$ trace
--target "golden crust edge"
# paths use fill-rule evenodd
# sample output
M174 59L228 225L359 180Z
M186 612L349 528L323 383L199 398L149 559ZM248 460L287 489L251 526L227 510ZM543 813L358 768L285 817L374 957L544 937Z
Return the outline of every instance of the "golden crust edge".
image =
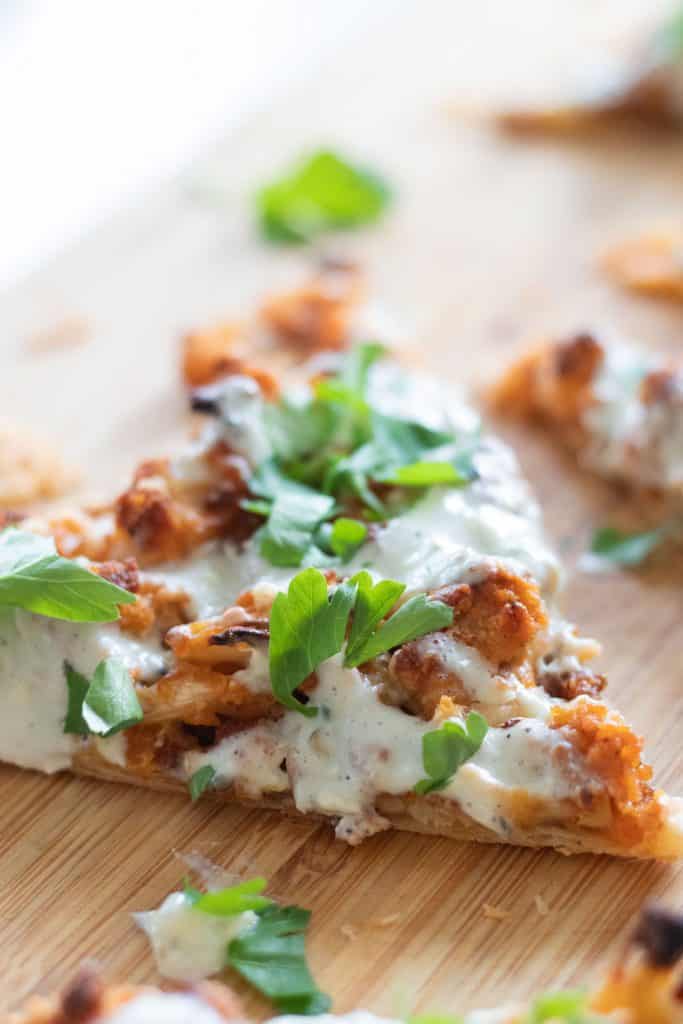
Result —
M443 837L459 841L541 848L549 847L565 855L588 853L640 859L672 861L683 857L683 798L663 796L667 812L661 827L650 844L627 848L610 840L595 830L550 824L535 825L504 836L475 821L456 803L433 794L427 797L418 797L411 794L401 795L380 794L375 803L376 811L397 830ZM109 763L95 750L86 748L75 755L71 770L77 775L105 781L132 784L159 791L187 793L187 785L178 779L158 773L150 776L141 776L128 769ZM256 799L236 794L231 787L212 790L202 798L249 809L276 810L290 817L319 822L327 822L339 816L299 812L290 793L273 793Z

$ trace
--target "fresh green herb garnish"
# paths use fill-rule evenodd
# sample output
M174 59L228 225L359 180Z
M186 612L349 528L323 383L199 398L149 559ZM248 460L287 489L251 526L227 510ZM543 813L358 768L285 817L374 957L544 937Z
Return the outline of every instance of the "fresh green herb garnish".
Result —
M294 906L283 907L271 906L260 912L257 925L231 941L228 947L228 963L256 988L272 1001L280 1011L290 1014L314 1015L326 1012L331 1007L331 999L317 988L307 964L305 953L305 931L310 921L310 912Z
M339 652L344 641L349 615L355 599L355 587L350 584L341 584L329 598L327 583L322 573L314 568L308 568L297 574L290 582L287 593L279 593L273 604L270 619L269 662L272 690L280 703L309 717L317 714L317 709L296 699L295 691L319 664Z
M259 532L261 555L274 565L285 567L300 567L309 551L314 559L317 553L312 539L318 527L332 512L335 502L331 496L320 493L286 476L280 469L273 458L261 465L249 484L251 490L262 498L269 501L267 521Z
M373 586L369 573L363 571L352 578L350 582L357 590L352 626L344 658L344 666L355 667L386 651L424 635L451 625L453 620L453 610L442 602L429 599L424 595L417 595L410 599L388 618L384 618L405 590L405 585L394 581L384 580Z
M366 524L358 520L346 517L340 517L330 524L328 523L323 525L319 542L324 549L329 550L330 554L337 556L344 562L348 561L362 545L366 539L369 530Z
M72 561L57 555L52 539L11 527L0 531L0 605L8 605L53 618L77 622L104 622L116 620L119 616L118 605L135 602L136 596Z
M605 527L596 530L593 535L590 549L591 553L615 565L629 567L637 566L647 558L663 540L666 532L661 528L643 532L625 533L612 527Z
M661 61L677 63L683 59L683 4L679 6L656 32L654 39L654 51Z
M192 802L196 802L203 793L210 787L214 780L216 775L215 769L210 765L204 765L195 771L189 780L188 786Z
M64 724L64 732L82 735L92 734L108 737L142 720L143 714L130 673L124 664L111 657L99 663L90 682L65 663L65 674L69 695L67 715Z
M88 735L90 731L83 717L83 704L90 685L89 680L72 668L66 661L64 666L68 695L67 713L64 722L63 730L65 734Z
M408 465L399 467L383 478L383 482L410 487L426 487L440 485L461 486L469 482L469 478L463 475L452 462L424 461L419 461Z
M363 541L360 524L352 529L344 510L350 501L355 514L359 501L363 519L383 520L397 514L419 496L418 492L434 485L463 486L474 478L472 438L468 440L469 447L456 446L452 433L382 413L371 405L368 397L369 371L385 350L375 342L354 347L343 357L337 375L317 382L313 396L294 395L266 408L264 417L273 455L258 466L249 483L251 495L241 506L267 520L259 533L261 555L273 564L285 567L335 564L331 559L349 560ZM336 529L329 522L341 517L347 522ZM405 492L389 491L400 486Z
M261 229L266 238L272 241L291 243L304 243L329 230L353 228L375 220L381 214L390 198L390 191L386 183L374 173L360 166L355 166L333 152L321 150L302 161L289 173L259 191L256 200Z
M204 893L198 893L194 890L190 891L193 908L209 915L225 917L238 915L247 911L260 912L273 905L273 901L261 895L267 883L265 878L254 878L220 890L215 890Z
M447 605L420 595L413 597L387 620L382 622L404 591L406 585L385 579L373 587L369 573L363 571L337 586L330 597L325 576L317 569L311 567L297 574L290 583L287 593L278 593L271 612L269 654L271 684L275 695L282 704L307 716L315 716L318 708L303 703L296 698L295 691L320 664L342 650L351 610L354 614L344 659L344 667L354 667L392 648L452 624L453 612Z
M544 1024L549 1021L555 1024L597 1024L605 1018L590 1013L587 1007L587 998L585 993L578 991L565 991L563 992L547 993L537 997L525 1019L525 1024Z
M488 731L488 723L478 712L470 711L464 724L457 722L447 721L438 729L424 734L422 744L423 766L427 777L415 785L415 792L422 795L443 789L447 786L461 765L477 753Z

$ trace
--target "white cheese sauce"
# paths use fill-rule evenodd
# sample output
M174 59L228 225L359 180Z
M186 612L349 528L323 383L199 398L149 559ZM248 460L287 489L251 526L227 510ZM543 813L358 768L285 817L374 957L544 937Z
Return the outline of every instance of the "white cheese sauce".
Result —
M539 510L507 446L493 440L478 441L478 417L437 381L380 363L370 371L370 397L388 413L418 419L437 429L450 429L460 444L474 443L477 478L462 488L433 487L405 513L378 527L344 570L349 575L365 567L376 577L405 582L407 595L461 582L476 583L500 566L537 579L547 602L552 602L561 582L557 561L543 538ZM386 825L373 809L377 794L407 794L423 776L422 737L437 726L381 702L369 680L355 669L343 669L339 655L320 665L313 700L320 710L313 719L294 712L230 735L211 750L185 753L179 774L187 778L206 763L215 768L215 786L236 785L244 795L291 792L298 809L340 817L338 833L353 841ZM171 657L156 637L143 643L112 626L69 625L19 612L7 614L0 624L0 694L5 712L0 725L0 758L52 772L68 765L77 740L62 733L68 698L62 663L66 660L88 678L103 657L117 657L141 679L153 681L169 666ZM479 752L461 768L442 794L462 804L476 821L499 831L506 827L500 805L517 787L552 801L569 794L570 785L561 765L571 759L561 734L547 725L552 702L541 688L527 689L513 673L500 674L476 650L440 634L420 640L424 652L440 658L446 671L458 676L473 705L493 710L492 722L523 716L512 729L490 728ZM285 589L298 569L279 569L264 562L253 539L240 550L227 541L208 544L185 561L148 571L145 576L189 593L196 619L219 614L246 590L267 593ZM237 377L229 381L222 424L212 424L208 430L222 432L237 451L254 463L268 454L260 393L251 380ZM187 907L164 905L147 924L164 944L167 967L186 927L190 936L195 915ZM247 668L236 677L257 693L270 690L267 653L256 648ZM115 764L125 764L125 737L97 741L98 751ZM186 479L191 479L201 444L176 461ZM549 639L542 653L564 658L557 639Z
M398 794L409 792L424 775L422 759L422 737L437 726L379 701L376 689L357 669L343 669L339 655L320 665L314 699L318 712L314 718L291 712L276 722L269 722L225 739L210 751L185 754L184 769L188 776L207 763L215 769L217 787L236 783L243 792L255 797L263 793L292 791L297 808L303 812L315 812L342 817L338 832L346 838L357 827L367 834L367 818L383 824L374 814L374 801L377 793ZM522 718L511 728L490 728L479 751L456 774L442 794L459 802L475 820L500 832L507 826L501 821L501 797L518 787L537 797L555 800L572 794L572 786L565 765L575 755L560 731L551 729L544 721Z
M133 915L135 922L146 933L151 945L159 973L167 979L183 982L194 982L218 973L226 966L227 946L232 939L254 927L258 919L254 912L248 911L233 916L221 916L208 914L194 908L190 899L183 892L174 892L169 895L157 910L137 913Z
M141 993L122 1005L106 1017L106 1024L225 1024L225 1016L194 993L150 991Z
M129 637L115 626L63 622L16 609L0 608L0 700L2 707L0 718L0 760L52 773L69 767L72 753L83 740L63 732L68 696L64 666L65 661L87 678L91 678L98 663L106 657L117 657L129 668L137 668L143 678L153 677L163 670L164 659L158 642L147 645ZM120 742L115 739L100 742L102 753L112 751L112 759L121 762Z

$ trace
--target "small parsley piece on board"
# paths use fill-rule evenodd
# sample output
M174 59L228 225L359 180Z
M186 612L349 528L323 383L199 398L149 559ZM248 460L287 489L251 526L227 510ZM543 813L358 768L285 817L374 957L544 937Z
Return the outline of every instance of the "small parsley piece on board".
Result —
M591 1014L587 1006L587 998L585 993L580 991L562 991L540 995L535 999L525 1020L525 1024L544 1024L549 1021L555 1024L597 1024L604 1018Z
M143 714L130 673L124 664L116 659L110 658L99 663L90 682L65 662L64 668L68 693L68 705L64 725L64 732L80 735L93 734L104 737L110 736L141 721Z
M405 585L385 579L373 587L369 572L360 572L349 581L357 587L357 594L352 626L344 659L345 667L355 667L386 651L424 635L451 625L453 620L453 611L448 605L421 594L411 598L387 619L385 617L405 590Z
M260 190L255 199L262 234L270 241L289 243L307 243L325 231L353 228L376 220L383 211L391 197L389 187L379 176L367 169L353 164L331 151L319 150L298 163L293 170Z
M76 671L68 662L64 662L64 669L68 693L67 713L65 717L63 729L64 733L84 736L89 735L90 731L83 717L83 705L90 683L88 679Z
M423 795L445 788L462 765L477 753L488 731L488 723L478 712L470 711L464 724L458 722L446 721L440 728L424 734L422 744L423 767L428 778L419 781L414 788L416 793Z
M591 541L590 552L606 562L619 566L632 567L639 565L647 558L664 539L665 531L661 528L643 532L626 533L612 527L603 527L595 531Z
M662 61L676 63L683 60L683 4L679 4L668 19L658 29L654 37L654 44L655 52Z
M272 906L274 901L262 895L267 883L265 878L257 877L224 889L209 891L205 893L198 893L194 890L190 891L193 909L214 916L226 917L238 915L247 911L260 912Z
M355 600L355 587L350 583L340 584L329 598L326 578L319 570L311 567L297 574L290 582L287 593L279 593L274 601L270 618L269 663L271 683L274 695L283 705L308 717L316 716L318 708L298 701L294 692L317 666L340 651L344 640L349 616Z
M189 780L188 785L190 796L193 803L197 801L202 794L210 787L214 780L216 775L215 769L210 765L204 765L195 771Z
M318 989L307 965L305 953L305 931L310 921L310 912L294 906L281 907L274 905L262 911L255 927L232 940L228 947L228 964L268 998L282 1013L309 1015L325 1013L331 1007L331 999Z
M8 605L53 618L76 622L109 622L119 618L118 606L136 601L135 595L119 587L69 559L60 556L55 552L54 540L12 527L0 531L0 605Z

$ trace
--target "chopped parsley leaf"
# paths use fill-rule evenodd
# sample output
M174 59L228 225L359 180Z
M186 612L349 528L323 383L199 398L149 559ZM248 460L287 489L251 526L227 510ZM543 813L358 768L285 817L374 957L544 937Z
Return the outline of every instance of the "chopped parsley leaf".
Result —
M354 667L394 647L451 624L453 615L451 607L422 595L415 596L382 623L405 589L403 584L386 579L373 586L369 573L363 571L335 588L329 596L326 578L318 569L310 567L297 574L290 583L287 593L278 594L271 610L269 655L271 685L275 696L285 706L308 716L317 715L317 708L297 699L295 691L322 662L342 651L351 610L354 614L344 659L344 667Z
M601 559L618 566L633 567L641 564L654 551L664 538L665 532L663 528L642 532L626 533L612 527L603 527L595 531L592 537L590 551Z
M119 616L118 606L135 602L135 595L119 587L74 561L58 555L52 539L12 527L0 531L0 605L8 605L53 618L77 622L106 622L116 620Z
M247 911L260 912L273 905L273 901L261 895L267 883L265 878L257 877L227 888L200 893L190 889L190 897L192 901L193 909L214 916L224 917L237 915Z
M304 243L329 230L353 228L376 220L386 207L390 197L390 191L387 185L379 176L367 169L353 164L334 152L320 150L297 164L294 169L258 192L256 201L261 230L269 241L292 243Z
M282 1013L310 1015L325 1013L331 1006L331 999L319 990L308 967L305 951L305 932L310 920L310 912L297 907L273 905L260 912L256 926L230 941L228 948L228 964L275 1004Z
M317 715L317 708L303 703L296 698L295 691L318 665L340 651L344 640L349 617L355 598L355 587L349 584L340 584L330 598L325 577L317 568L306 568L293 578L286 593L279 593L274 601L270 618L269 662L271 684L275 697L285 706L309 717Z
M215 778L216 774L215 769L210 765L204 765L195 771L189 780L188 786L192 803L196 802L199 798L211 785Z
M422 594L412 597L387 619L381 621L395 604L405 589L405 585L385 579L373 587L369 573L362 571L349 581L357 587L357 593L352 626L344 659L345 667L355 667L386 651L424 635L451 625L453 620L453 610L447 605Z
M108 658L99 663L90 682L67 663L63 666L69 695L67 713L64 723L64 732L80 735L93 734L104 737L110 736L142 720L143 714L130 673L123 663L113 658Z
M445 788L449 783L459 768L479 750L488 730L487 721L477 712L470 711L464 723L446 721L440 728L424 734L422 744L423 766L428 777L418 782L414 787L417 794L424 795Z

